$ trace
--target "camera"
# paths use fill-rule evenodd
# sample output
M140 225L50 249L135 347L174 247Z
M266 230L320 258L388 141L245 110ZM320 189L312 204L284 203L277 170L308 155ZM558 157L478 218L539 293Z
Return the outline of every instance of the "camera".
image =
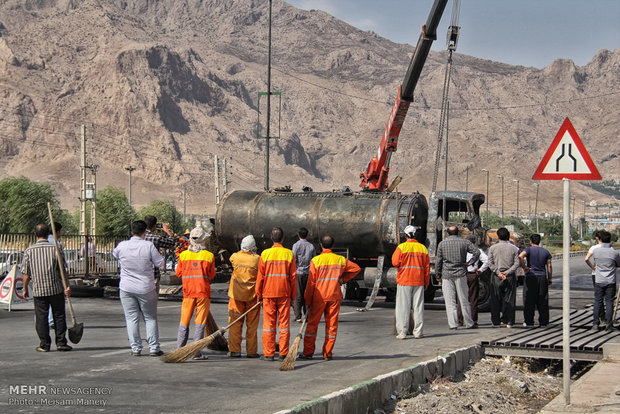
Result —
M157 229L162 229L163 227L164 226L160 223L157 223L156 226Z

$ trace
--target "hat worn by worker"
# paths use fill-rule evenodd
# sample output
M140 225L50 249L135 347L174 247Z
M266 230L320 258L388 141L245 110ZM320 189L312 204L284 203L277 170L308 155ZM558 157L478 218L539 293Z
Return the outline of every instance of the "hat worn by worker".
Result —
M189 235L190 233L190 229L186 229L184 233L182 234L185 235Z
M415 233L415 231L419 228L411 225L409 225L405 227L404 232L404 233L412 238Z
M195 252L197 252L205 249L204 241L208 238L208 234L200 227L196 227L191 230L189 239L190 243L189 250Z
M249 236L244 237L241 242L241 250L245 251L246 252L256 252L257 249L255 240L253 236L251 235L247 235Z

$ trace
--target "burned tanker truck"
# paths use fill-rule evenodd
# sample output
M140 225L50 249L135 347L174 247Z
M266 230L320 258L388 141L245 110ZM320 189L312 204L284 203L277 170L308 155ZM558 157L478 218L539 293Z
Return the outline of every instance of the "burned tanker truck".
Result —
M297 239L296 234L301 226L309 229L308 241L318 248L320 237L326 234L332 235L336 242L334 250L360 265L364 270L346 286L346 298L364 300L368 293L368 288L372 288L379 273L377 267L381 262L381 286L388 297L394 294L396 286L396 269L391 267L391 256L401 240L403 229L410 224L423 230L433 267L437 244L444 238L446 228L456 224L464 234L475 233L478 242L485 240L485 230L480 226L479 209L485 198L482 194L450 191L433 193L428 201L421 193L405 194L381 192L261 192L240 190L227 193L219 203L215 223L215 229L220 245L230 253L237 251L242 238L249 234L255 235L258 248L262 250L271 246L270 236L272 228L276 226L282 227L285 233L285 247L290 248ZM426 300L432 300L438 282L432 276L432 286L426 291Z
M362 191L354 192L348 190L325 192L234 191L224 195L217 208L215 229L220 245L231 253L238 250L241 239L248 234L254 235L260 250L271 246L270 233L274 226L282 227L285 232L285 246L290 247L297 240L296 233L301 226L309 229L309 240L318 248L319 238L326 234L333 236L337 250L365 269L346 288L346 298L364 300L370 287L374 287L368 304L373 302L379 288L383 288L388 296L393 296L396 288L396 269L391 268L391 256L399 242L403 229L410 224L418 227L426 232L423 242L429 251L433 268L437 244L442 240L449 225L456 224L463 230L462 234L474 233L479 242L485 240L484 230L480 226L479 209L485 198L481 194L451 191L433 192L428 200L421 193L401 194L393 192L399 178L388 187L388 176L391 157L397 148L399 134L413 97L416 85L436 34L436 30L448 0L435 0L417 43L403 82L399 85L395 100L377 151L365 171L360 174ZM455 47L458 35L458 26L448 35L448 48ZM426 300L432 299L437 283L433 277L434 284L426 293ZM481 296L489 292L481 285Z

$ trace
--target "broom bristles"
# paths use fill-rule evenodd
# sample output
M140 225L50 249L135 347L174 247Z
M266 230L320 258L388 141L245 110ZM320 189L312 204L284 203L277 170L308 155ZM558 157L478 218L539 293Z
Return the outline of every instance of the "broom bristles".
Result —
M289 371L294 370L296 360L298 356L298 349L302 336L301 334L296 337L294 342L290 348L288 353L281 364L279 370L284 371Z
M207 347L212 350L221 351L229 351L228 344L226 338L222 335L215 337L214 341L210 343ZM206 336L209 336L218 331L219 331L219 328L213 317L211 312L209 312L205 329Z
M167 363L179 363L184 361L195 355L214 341L215 337L221 336L221 332L217 331L211 335L200 340L189 344L176 350L166 354L161 357L162 360Z

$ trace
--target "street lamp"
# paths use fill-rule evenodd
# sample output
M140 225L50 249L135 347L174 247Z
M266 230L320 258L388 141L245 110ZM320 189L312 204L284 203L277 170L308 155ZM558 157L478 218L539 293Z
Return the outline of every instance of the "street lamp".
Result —
M536 188L535 209L534 214L536 218L536 232L539 233L539 221L537 213L538 198L539 192L539 183L535 183L533 184L537 187Z
M485 224L488 224L489 216L489 171L486 169L482 169L482 172L485 172L486 174L486 222Z
M519 180L517 179L515 179L512 181L516 183L516 214L517 220L519 217Z
M504 179L503 175L499 174L496 176L499 177L501 180L501 217L503 220L504 216Z

